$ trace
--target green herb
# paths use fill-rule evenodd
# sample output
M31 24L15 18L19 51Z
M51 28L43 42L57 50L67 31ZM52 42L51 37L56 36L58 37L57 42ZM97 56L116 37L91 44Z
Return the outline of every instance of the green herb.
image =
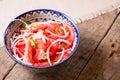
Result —
M31 39L29 40L31 44L33 47L34 48L36 48L36 43L34 39Z

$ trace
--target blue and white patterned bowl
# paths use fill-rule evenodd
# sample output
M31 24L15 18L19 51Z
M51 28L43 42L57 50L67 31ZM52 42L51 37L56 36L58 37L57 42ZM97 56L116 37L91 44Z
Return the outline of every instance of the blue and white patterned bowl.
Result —
M79 32L77 27L73 21L65 14L55 10L47 9L38 9L36 10L32 10L24 13L15 18L16 19L20 19L26 21L35 21L36 19L39 20L37 19L44 20L51 20L58 21L58 22L71 24L74 29L74 31L76 34L76 40L75 44L74 49L69 57L68 57L64 60L56 64L54 64L50 66L47 66L43 67L45 66L40 67L42 66L37 67L39 66L34 66L23 63L15 58L12 54L11 49L10 51L11 42L10 44L10 39L12 35L17 29L18 26L22 24L18 21L19 22L15 21L11 21L11 22L6 29L4 33L4 45L8 55L15 61L20 64L31 68L46 68L55 66L64 62L70 58L75 52L77 50L80 38Z

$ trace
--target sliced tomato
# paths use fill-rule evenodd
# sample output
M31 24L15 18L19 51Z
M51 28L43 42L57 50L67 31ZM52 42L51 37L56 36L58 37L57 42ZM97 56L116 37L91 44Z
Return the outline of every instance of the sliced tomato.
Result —
M64 35L64 31L63 30L61 27L56 27L55 29L55 33L59 35Z
M48 38L56 40L57 39L59 38L56 36L54 36L50 34L49 36L48 34Z
M37 39L35 40L36 44L36 49L44 49L45 47L44 43L43 43L42 39Z
M22 54L25 52L25 44L21 45L17 46L17 47Z
M34 63L33 58L33 50L31 45L29 41L28 42L28 61L33 64Z
M69 44L66 44L68 43L61 42L59 46L59 48L61 51L64 47L64 49L68 49L73 45Z
M40 49L36 49L36 52L34 56L33 55L33 60L38 63L39 61L40 63L41 57Z
M44 51L46 51L51 43L50 40L46 40L46 43L44 43L45 47L44 45Z
M44 61L44 62L35 63L34 66L49 66L49 65L48 61Z
M54 55L56 53L54 53L50 51L49 53L50 57Z
M52 47L51 45L50 52L52 52L54 55L59 49L59 42L55 43Z
M57 23L50 23L52 24L48 27L47 28L44 32L44 34L48 37L52 39L56 39L60 38L51 34L46 30L48 30L54 34L60 35L64 35L64 31L60 28L61 26L61 24Z
M40 49L36 49L36 52L35 55L33 56L34 61L38 63L38 62L45 61L47 60L47 54L44 52L43 49L40 50ZM41 51L42 50L42 51Z
M52 63L56 62L60 57L60 54L56 54L50 58Z
M63 29L60 28L63 27L62 24L56 23L51 23L52 26L54 26L54 30L53 28L54 32L53 33L60 35L64 35L64 33Z
M36 33L38 32L39 28L36 28L32 29L32 27L29 31L29 32Z
M44 30L48 28L49 27L51 26L47 24L42 24L40 29Z
M25 49L25 45L19 45L21 46L17 46L17 48L16 52L19 57L23 57L21 56L24 55L25 50L23 49Z
M66 29L69 33L68 37L65 39L72 43L74 42L75 38L75 33L73 28L71 28L73 27L67 24L65 26Z
M21 56L24 55L25 49L25 43L26 42L22 41L22 38L20 42L16 44L16 49L17 47L16 52L17 53L19 57L23 57Z
M24 41L23 41L20 42L15 45L18 47L26 44L25 43Z
M47 28L46 30L44 30L43 34L46 36L51 35L47 32Z
M48 30L52 32L54 32L54 29L55 27L51 25L49 27L48 26L46 30Z
M57 23L51 23L51 25L55 27L59 27L63 25L62 24L55 22Z

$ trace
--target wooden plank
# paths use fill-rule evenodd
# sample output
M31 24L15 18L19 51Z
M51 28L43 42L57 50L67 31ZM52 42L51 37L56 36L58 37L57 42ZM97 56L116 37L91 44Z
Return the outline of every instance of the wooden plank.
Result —
M92 58L89 63L84 70L80 75L78 79L79 80L120 80L120 14L117 19L113 25L108 33L102 41L98 48L94 54Z
M0 80L1 80L5 77L4 76L8 75L7 74L11 69L15 63L14 61L10 59L10 58L6 53L4 48L2 46L0 49Z
M108 29L115 18L117 14L115 10L114 12L108 13L102 16L100 16L96 18L89 21L83 22L85 23L79 24L77 25L79 29L81 37L81 39L79 47L73 57L66 62L61 65L45 70L38 70L38 69L36 70L28 68L26 68L17 64L7 77L6 76L5 80L74 80L76 78L83 68L87 63L92 54L93 54L94 50L98 44L99 42L105 34Z

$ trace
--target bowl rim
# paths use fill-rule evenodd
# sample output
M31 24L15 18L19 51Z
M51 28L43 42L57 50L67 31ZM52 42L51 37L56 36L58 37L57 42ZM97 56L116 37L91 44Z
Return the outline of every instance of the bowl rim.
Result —
M49 12L49 11L53 12L57 14L59 14L66 18L68 20L70 20L68 21L72 24L72 28L73 27L77 37L75 46L73 50L69 56L65 59L61 61L58 63L48 66L35 66L26 64L20 61L13 56L11 52L9 52L9 50L6 44L6 34L9 32L7 32L11 26L13 22L13 21L10 22L8 26L7 26L5 30L4 35L3 41L5 49L7 53L11 58L11 59L15 61L15 62L27 67L32 68L40 68L38 69L43 68L41 69L46 68L48 68L56 66L66 61L73 56L73 55L76 51L78 47L80 40L80 34L78 29L76 25L70 17L63 13L59 11L51 9L34 9L36 10L31 10L23 13L16 17L15 19L19 19L21 16L34 12L42 11L46 11Z

